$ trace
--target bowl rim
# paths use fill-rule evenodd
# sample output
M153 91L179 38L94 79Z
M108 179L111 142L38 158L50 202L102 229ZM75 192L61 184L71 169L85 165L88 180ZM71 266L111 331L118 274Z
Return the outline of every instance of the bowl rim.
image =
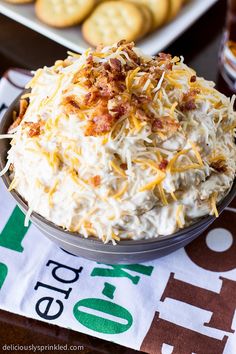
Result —
M152 245L152 244L164 246L170 239L172 244L181 242L183 238L187 238L191 236L193 232L201 226L210 225L217 217L208 214L198 218L192 224L169 235L160 235L155 237L137 240L131 239L122 239L118 241L115 247L133 246ZM115 246L111 243L104 244L103 241L93 236L86 238L82 235L78 233L68 231L48 220L36 212L34 210L29 218L37 224L46 226L50 230L53 237L58 238L52 234L56 232L60 235L67 236L71 241L76 240L84 244L84 246L104 246L108 248ZM23 90L10 105L0 120L0 134L6 134L6 127L8 128L10 124L8 124L9 117L16 108L22 95L27 91ZM235 178L228 192L217 206L219 214L229 205L236 195L236 178ZM20 207L25 214L28 209L28 204L20 195L17 191L13 190L9 192ZM8 152L0 150L0 170L4 168L6 161L6 153ZM7 189L9 188L10 182L9 173L7 173L1 177Z

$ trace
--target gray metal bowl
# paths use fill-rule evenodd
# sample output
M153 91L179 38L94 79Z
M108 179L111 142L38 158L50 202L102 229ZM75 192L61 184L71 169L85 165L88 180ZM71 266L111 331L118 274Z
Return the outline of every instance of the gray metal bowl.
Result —
M78 256L104 263L135 263L150 260L164 256L186 245L192 241L211 225L215 218L214 216L206 216L189 226L169 236L162 237L145 240L133 241L135 240L120 241L117 245L105 244L101 241L93 237L85 239L81 235L65 231L61 228L50 222L35 212L31 216L32 223L47 237L64 250ZM11 105L6 112L0 123L0 134L5 134L12 122L13 110L18 110L20 95ZM236 182L235 180L230 191L218 206L219 214L226 208L236 195ZM9 139L0 140L0 170L5 166L7 153L10 147ZM26 213L28 209L28 205L17 192L11 190L11 194L22 211ZM4 185L8 188L10 183L10 179L8 174L3 176Z

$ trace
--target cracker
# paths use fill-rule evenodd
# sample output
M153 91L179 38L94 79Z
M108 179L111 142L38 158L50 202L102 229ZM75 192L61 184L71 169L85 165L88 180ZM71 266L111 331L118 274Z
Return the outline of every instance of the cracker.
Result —
M141 10L133 3L122 1L107 1L109 2L104 2L97 6L93 13L90 16L82 25L82 32L84 37L91 45L96 46L100 44L106 45L110 45L124 39L128 41L136 40L142 34L144 22L144 17Z
M169 0L127 0L138 4L143 4L147 6L150 10L152 12L153 18L153 29L160 27L166 20L168 13Z
M167 21L171 21L172 19L176 17L180 10L182 6L184 1L182 0L169 0L169 8L168 12Z
M66 27L75 25L80 23L92 10L95 5L95 0L37 0L35 8L36 14L39 19L45 23L51 26L56 27Z
M150 32L153 26L153 18L152 14L150 10L146 5L140 4L141 5L137 5L140 9L142 12L144 20L143 30L139 38L141 38L143 37Z
M98 4L109 1L111 0L96 0L96 4ZM120 1L118 0L112 0L115 1Z
M35 0L5 0L6 2L14 4L24 4L33 2Z

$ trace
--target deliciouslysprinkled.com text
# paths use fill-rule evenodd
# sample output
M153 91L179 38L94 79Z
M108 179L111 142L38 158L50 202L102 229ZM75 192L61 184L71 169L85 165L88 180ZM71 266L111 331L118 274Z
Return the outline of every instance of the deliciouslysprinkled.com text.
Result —
M81 351L85 349L84 346L80 345L55 344L41 345L36 345L32 344L28 345L10 344L5 344L1 346L3 351L11 351L9 352L16 351L31 351L36 352L55 351Z

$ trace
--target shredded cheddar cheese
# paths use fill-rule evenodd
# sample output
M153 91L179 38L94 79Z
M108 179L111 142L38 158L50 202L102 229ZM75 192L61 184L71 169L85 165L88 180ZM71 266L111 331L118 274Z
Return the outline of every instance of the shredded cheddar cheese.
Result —
M160 195L160 199L161 199L163 205L168 205L168 202L163 188L161 184L161 182L158 186L158 190Z
M61 77L59 77L56 89L55 90L52 95L53 96L48 97L44 102L43 104L46 105L52 101L53 101L53 100L59 91L60 90L63 78L63 74Z
M159 166L156 162L149 159L144 160L138 159L136 160L135 160L132 162L140 164L145 165L153 169L154 170L159 172L160 170Z
M122 196L124 195L127 190L128 186L128 183L125 183L123 187L116 193L112 196L114 199L118 199Z
M116 241L120 241L120 237L113 232L112 233L112 239L114 239Z
M170 193L172 198L173 198L174 201L177 201L176 194L175 196L174 191L171 191Z
M197 159L200 166L203 166L204 165L200 154L196 145L192 142L190 142L190 143L192 147L192 149L193 149Z
M54 184L50 189L48 193L49 200L49 204L51 208L53 205L53 196L56 191L59 184L59 180L56 180Z
M189 165L184 165L180 167L176 167L172 168L171 172L174 173L178 173L176 172L180 173L185 172L189 170L196 169L201 169L202 166L201 165L196 163L193 163Z
M210 163L220 161L226 161L226 157L222 154L218 154L220 155L214 155L210 157L209 156L209 161Z
M182 88L182 84L181 84L169 75L166 75L167 82L168 82L175 87L180 89Z
M43 72L43 69L38 69L35 74L34 76L28 83L25 87L27 89L35 85L35 83L36 85L39 78Z
M27 93L23 95L22 94L21 99L25 99L30 97L31 94L29 93Z
M152 181L148 183L139 189L139 192L143 192L147 190L151 190L160 183L162 182L165 177L165 173L164 173L160 171L159 171L156 178Z
M218 193L216 192L214 192L210 197L210 201L212 212L215 215L216 219L219 215L216 204L217 198Z
M71 56L76 58L80 58L81 56L81 54L75 53L71 51L67 51L67 54Z
M120 175L120 176L125 178L127 177L124 171L124 170L121 169L114 161L110 161L110 165L114 171Z
M170 116L173 116L174 114L175 109L178 104L178 102L174 102L172 106L171 107L170 112Z
M126 78L126 82L125 80L126 84L127 90L130 91L133 84L133 81L136 75L140 70L140 67L137 67L137 68L129 72Z
M16 188L16 187L18 183L18 182L17 178L14 178L10 184L8 188L8 191L11 191Z
M135 114L131 114L133 115L130 117L132 117L132 121L135 128L135 129L139 130L142 126L141 124L135 116Z
M182 150L175 154L175 156L170 160L168 165L167 168L168 171L172 172L173 168L173 167L175 163L179 157L180 156L186 154L191 150L189 149L185 149L183 150Z
M176 215L176 221L179 228L183 228L184 226L183 222L182 222L181 218L183 215L183 205L179 205L177 206Z

